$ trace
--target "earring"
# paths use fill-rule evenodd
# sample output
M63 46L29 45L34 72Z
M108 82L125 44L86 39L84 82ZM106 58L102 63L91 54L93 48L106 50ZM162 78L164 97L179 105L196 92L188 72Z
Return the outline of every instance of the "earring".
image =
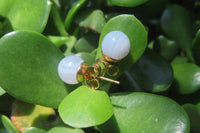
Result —
M119 72L119 68L114 65L113 64L113 63L122 59L129 53L130 49L130 41L129 39L123 32L119 31L112 31L107 34L103 39L102 44L102 50L103 58L98 58L94 64L90 66L86 63L80 57L74 56L68 56L62 59L59 64L58 67L58 73L60 77L65 83L70 84L76 84L85 80L86 85L93 89L98 89L100 86L101 81L103 80L114 83L119 84L119 81L118 81L105 77L106 74L113 77L117 75Z
M109 62L113 62L118 61L122 59L127 56L130 50L130 41L127 35L124 33L120 31L112 31L110 32L103 38L102 43L102 53L105 59Z

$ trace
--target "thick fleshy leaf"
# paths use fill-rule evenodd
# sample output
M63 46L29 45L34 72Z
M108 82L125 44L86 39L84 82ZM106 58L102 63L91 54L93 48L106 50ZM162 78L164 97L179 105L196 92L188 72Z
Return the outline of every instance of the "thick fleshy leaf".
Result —
M106 34L112 31L116 31L116 30L124 32L128 37L130 41L131 45L130 53L129 54L124 61L120 61L119 65L121 65L121 67L123 67L123 70L128 68L140 58L144 51L146 47L147 43L147 32L143 25L142 24L135 16L131 15L119 15L109 20L104 27L101 33L99 42L99 46L97 50L97 57L95 58L98 58L102 56L101 49L101 44L103 39ZM122 68L121 68L120 69L122 72Z
M147 50L143 55L130 70L131 78L138 84L133 87L135 88L139 87L143 89L144 90L152 92L160 92L164 91L169 88L173 80L173 72L171 67L169 63L165 61L162 57L150 50Z
M189 133L189 120L187 115L183 108L177 104L177 103L170 99L166 97L161 96L147 93L136 92L134 93L124 93L112 94L111 97L111 101L114 107L114 117L104 124L99 127L105 133L115 132L116 133L139 133L143 132L156 133Z
M200 108L197 108L195 105L191 104L184 104L183 107L187 113L189 117L190 121L190 133L199 133L200 131L200 125L199 127L200 119Z
M81 86L72 92L64 99L60 105L58 110L62 120L66 123L70 125L70 126L82 128L80 127L88 127L98 125L103 123L109 119L113 114L113 109L109 97L106 93L106 92L98 90L94 90L86 86Z
M42 129L33 127L30 128L23 132L24 133L46 133L46 131Z
M91 64L95 63L95 55L94 55L87 53L79 53L75 55L81 57L84 61L85 62L89 65L93 65Z
M175 41L169 40L165 37L161 35L157 38L157 39L155 43L154 42L154 47L155 51L156 51L163 57L169 61L171 61L176 55L178 51L178 45Z
M0 14L2 14L7 18L13 29L14 30L30 30L40 32L42 32L46 25L48 18L50 12L51 4L49 0L25 0L27 1L21 0L4 0L0 2L0 8L3 7L5 8L1 9L0 10Z
M12 106L11 120L18 130L18 131L23 132L29 128L32 127L36 127L46 129L50 129L51 125L52 126L49 120L49 118L51 115L55 115L55 111L51 108L47 107L42 107L44 106L30 104L18 101L15 101Z
M7 34L2 39L1 37L0 44L0 84L3 89L8 93L16 98L26 102L57 108L59 104L68 93L64 83L60 79L57 73L57 66L59 62L63 57L62 52L55 47L50 41L39 33L22 31L18 31Z
M112 5L124 7L134 7L142 4L148 1L149 0L107 0L109 5Z
M190 63L172 63L173 73L174 71L174 77L175 81L174 82L175 88L178 88L178 92L181 94L190 94L200 89L200 69L197 65Z
M194 58L197 64L200 65L200 53L199 55L200 47L200 28L197 33L193 42L193 48L192 49Z
M75 43L75 48L76 52L92 52L96 47L97 49L98 42L98 38L99 36L95 34L87 33L89 34L85 34L84 36L77 40L76 45Z
M101 32L106 22L104 15L102 11L98 9L94 10L92 9L91 9L84 11L79 13L79 14L75 21L76 21L76 24L77 22L79 26L82 27L90 29L99 33Z
M176 5L172 5L168 7L164 12L161 19L161 24L162 28L167 36L176 41L183 50L187 52L187 56L191 59L192 58L191 55L192 39L191 20L189 14L182 6Z
M5 17L6 17L6 15L9 11L11 9L12 5L13 4L15 0L1 0L0 3L0 16Z
M51 129L46 133L84 133L84 131L80 129L76 129L65 127L55 127Z
M11 121L7 116L3 115L0 114L0 119L3 125L9 133L20 133L18 131Z
M0 86L0 96L1 96L6 93L5 90L3 90Z

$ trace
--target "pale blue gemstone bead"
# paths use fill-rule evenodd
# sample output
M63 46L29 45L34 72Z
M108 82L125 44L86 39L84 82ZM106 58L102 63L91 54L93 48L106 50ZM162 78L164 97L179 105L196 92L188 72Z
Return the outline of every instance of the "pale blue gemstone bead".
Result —
M81 63L85 62L83 61L84 60L79 57L75 56L71 55L73 56L68 56L62 59L60 62L58 66L58 73L60 77L65 83L70 84L76 84L78 83L77 76L78 69L80 68Z
M103 38L102 43L102 51L104 55L112 59L116 60L120 60L124 58L126 56L127 56L130 50L130 41L127 35L120 31L114 31L110 32Z

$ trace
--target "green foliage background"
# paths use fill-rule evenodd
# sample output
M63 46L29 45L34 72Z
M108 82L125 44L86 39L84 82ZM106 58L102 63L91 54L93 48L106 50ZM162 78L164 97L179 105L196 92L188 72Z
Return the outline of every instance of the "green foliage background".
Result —
M67 133L149 133L196 133L200 132L200 56L200 1L196 0L109 0L0 0L0 132L19 133L17 132L32 133ZM58 64L63 57L71 55L75 55L80 57L91 66L98 58L102 57L101 47L101 43L105 35L114 30L118 30L124 32L130 40L131 44L131 48L128 56L113 64L121 69L118 76L112 78L120 81L120 86L103 81L99 90L94 90L82 83L75 85L65 84L59 77L57 71Z

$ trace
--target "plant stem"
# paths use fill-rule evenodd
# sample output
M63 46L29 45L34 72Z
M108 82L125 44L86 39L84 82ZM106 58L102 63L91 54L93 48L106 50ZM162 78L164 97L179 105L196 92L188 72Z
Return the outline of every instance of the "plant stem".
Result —
M69 11L65 20L65 27L67 31L69 30L71 23L74 17L74 16L79 9L84 5L87 0L80 0L76 3L75 3Z

